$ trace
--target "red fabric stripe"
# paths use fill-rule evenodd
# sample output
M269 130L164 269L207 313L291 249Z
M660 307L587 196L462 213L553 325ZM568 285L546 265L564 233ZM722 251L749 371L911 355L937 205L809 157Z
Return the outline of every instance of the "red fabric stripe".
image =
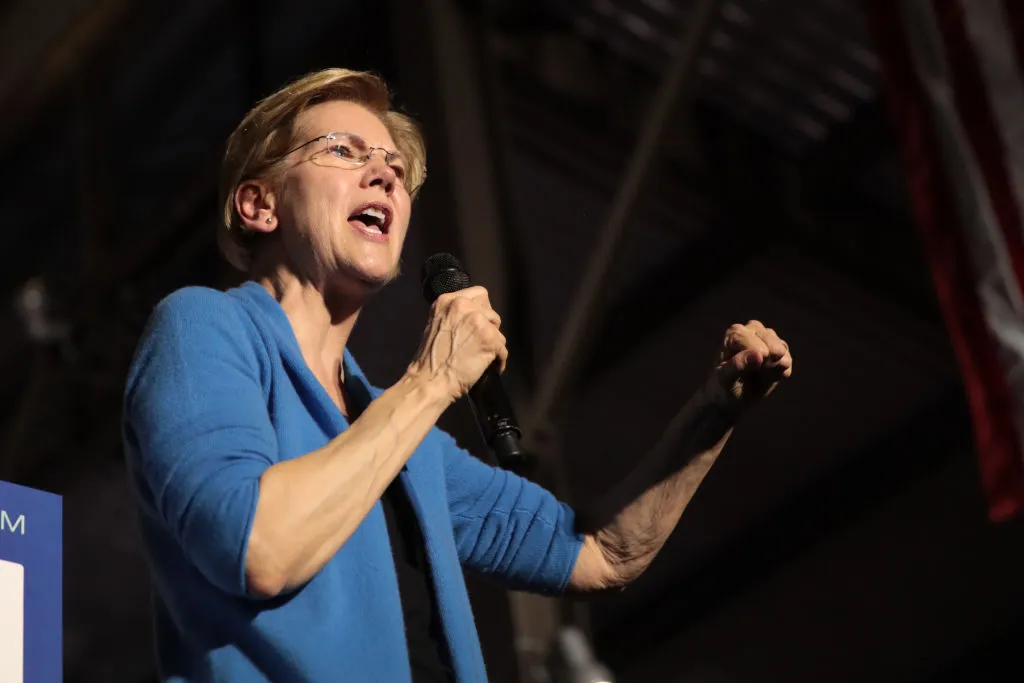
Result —
M966 31L963 9L958 0L933 0L941 32L946 46L948 67L952 76L954 96L964 130L969 138L988 190L992 206L1002 232L1006 249L1015 275L1017 291L1024 297L1024 232L1022 228L1020 212L1012 186L1005 159L1005 144L990 105L990 98L972 45Z
M994 344L981 313L973 277L956 223L956 215L951 204L949 178L943 173L926 97L913 69L898 7L892 0L865 0L881 60L884 85L892 115L899 131L917 223L934 281L938 299L961 369L965 390L972 415L983 483L988 499L990 517L996 520L1006 519L1024 509L1024 465L1012 418L1012 402L1004 372L996 356Z

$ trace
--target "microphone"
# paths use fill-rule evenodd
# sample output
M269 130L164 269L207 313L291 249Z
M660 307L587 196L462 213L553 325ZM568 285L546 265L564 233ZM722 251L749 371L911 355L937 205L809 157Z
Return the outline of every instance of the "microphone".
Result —
M497 358L487 369L467 394L471 408L483 439L495 457L499 466L515 471L521 471L528 463L528 458L521 448L519 442L521 431L500 377L499 364ZM440 253L427 258L422 268L421 275L424 298L431 304L442 294L459 291L470 286L470 279L458 259L447 253Z

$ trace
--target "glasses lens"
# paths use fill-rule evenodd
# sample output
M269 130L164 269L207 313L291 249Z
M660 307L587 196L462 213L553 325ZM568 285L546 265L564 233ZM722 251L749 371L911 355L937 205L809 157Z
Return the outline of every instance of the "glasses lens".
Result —
M326 153L324 157L328 163L348 168L352 168L363 164L367 161L368 146L362 138L352 134L334 134L329 136L324 140Z
M405 185L407 172L404 162L398 154L382 148L372 147L361 137L352 133L333 133L325 138L321 163L342 168L352 169L366 164L370 158L375 156L383 160L394 172L399 183Z

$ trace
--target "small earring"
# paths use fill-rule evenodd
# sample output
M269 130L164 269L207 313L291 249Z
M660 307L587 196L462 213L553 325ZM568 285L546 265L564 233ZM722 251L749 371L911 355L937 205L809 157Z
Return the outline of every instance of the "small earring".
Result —
M268 216L265 222L268 224L272 223L272 217Z

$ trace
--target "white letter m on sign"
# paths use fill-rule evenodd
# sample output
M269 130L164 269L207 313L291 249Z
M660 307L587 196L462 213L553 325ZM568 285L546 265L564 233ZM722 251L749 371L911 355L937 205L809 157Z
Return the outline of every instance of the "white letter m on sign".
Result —
M24 515L20 515L12 524L12 522L7 512L3 510L0 510L0 532L7 531L11 533L19 533L20 529L20 535L25 535L25 519Z

